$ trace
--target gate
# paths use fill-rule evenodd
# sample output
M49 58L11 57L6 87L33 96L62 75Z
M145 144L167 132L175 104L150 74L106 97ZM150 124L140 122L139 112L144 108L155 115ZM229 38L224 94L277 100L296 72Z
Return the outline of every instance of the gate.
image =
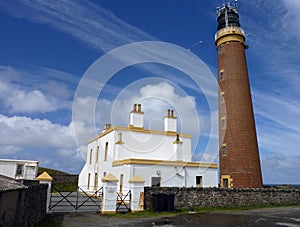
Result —
M117 191L117 202L116 211L119 212L123 213L128 212L132 211L131 210L131 192L130 189L126 195L122 194L119 194Z
M52 190L49 209L49 212L91 212L95 213L99 211L101 208L103 193L103 187L102 187L96 191L91 195L86 192L80 187L79 186L68 192L63 192L56 188L55 185L52 185Z

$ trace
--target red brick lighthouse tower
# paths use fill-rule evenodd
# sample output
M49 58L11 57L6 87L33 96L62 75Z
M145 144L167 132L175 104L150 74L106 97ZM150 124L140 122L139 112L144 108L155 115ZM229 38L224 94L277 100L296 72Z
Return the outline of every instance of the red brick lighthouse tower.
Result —
M215 38L215 43L217 47L218 60L219 108L219 140L220 182L220 186L224 188L259 188L263 187L256 131L247 68L245 52L245 36L244 31L240 27L238 11L236 3L226 3L217 9L217 16L218 26Z

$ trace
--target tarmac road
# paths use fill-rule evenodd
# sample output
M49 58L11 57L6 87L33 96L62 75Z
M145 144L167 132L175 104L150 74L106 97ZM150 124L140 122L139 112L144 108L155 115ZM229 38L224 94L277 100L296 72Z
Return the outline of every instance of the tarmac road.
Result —
M172 216L168 214L163 217L150 217L148 218L130 217L123 218L119 216L108 216L97 214L70 214L58 214L48 217L45 221L38 224L37 226L45 227L50 226L70 227L93 226L166 226L164 227L173 226L285 226L296 227L300 226L300 206L295 207L265 208L251 210L233 211L225 211L203 212L191 214L183 214Z

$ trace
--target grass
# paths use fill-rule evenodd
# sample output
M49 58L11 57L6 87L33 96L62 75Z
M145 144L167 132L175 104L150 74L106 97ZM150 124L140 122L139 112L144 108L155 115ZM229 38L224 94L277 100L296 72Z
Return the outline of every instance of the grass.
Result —
M53 183L53 185L55 188L55 190L52 186L51 191L52 192L57 192L57 190L61 192L71 192L75 191L76 192L78 187L77 183Z
M70 183L70 182L63 183L59 183L53 182L52 184L54 185L56 189L60 191L67 192L77 191L77 182ZM43 167L39 167L38 170L38 175L39 175L45 171L51 176L56 175L68 175L69 173L64 172L57 170ZM51 191L54 192L56 192L56 190L52 187Z
M39 167L38 170L38 175L39 175L45 171L50 175L59 175L62 174L60 175L70 174L68 173L57 170L43 167Z

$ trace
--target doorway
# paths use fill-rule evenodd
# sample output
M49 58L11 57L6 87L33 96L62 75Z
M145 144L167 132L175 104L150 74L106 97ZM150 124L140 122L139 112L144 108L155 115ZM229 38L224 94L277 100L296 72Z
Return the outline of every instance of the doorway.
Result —
M202 176L196 176L196 187L203 187L203 183Z
M151 186L154 187L160 187L161 181L161 177L152 177L151 180Z

